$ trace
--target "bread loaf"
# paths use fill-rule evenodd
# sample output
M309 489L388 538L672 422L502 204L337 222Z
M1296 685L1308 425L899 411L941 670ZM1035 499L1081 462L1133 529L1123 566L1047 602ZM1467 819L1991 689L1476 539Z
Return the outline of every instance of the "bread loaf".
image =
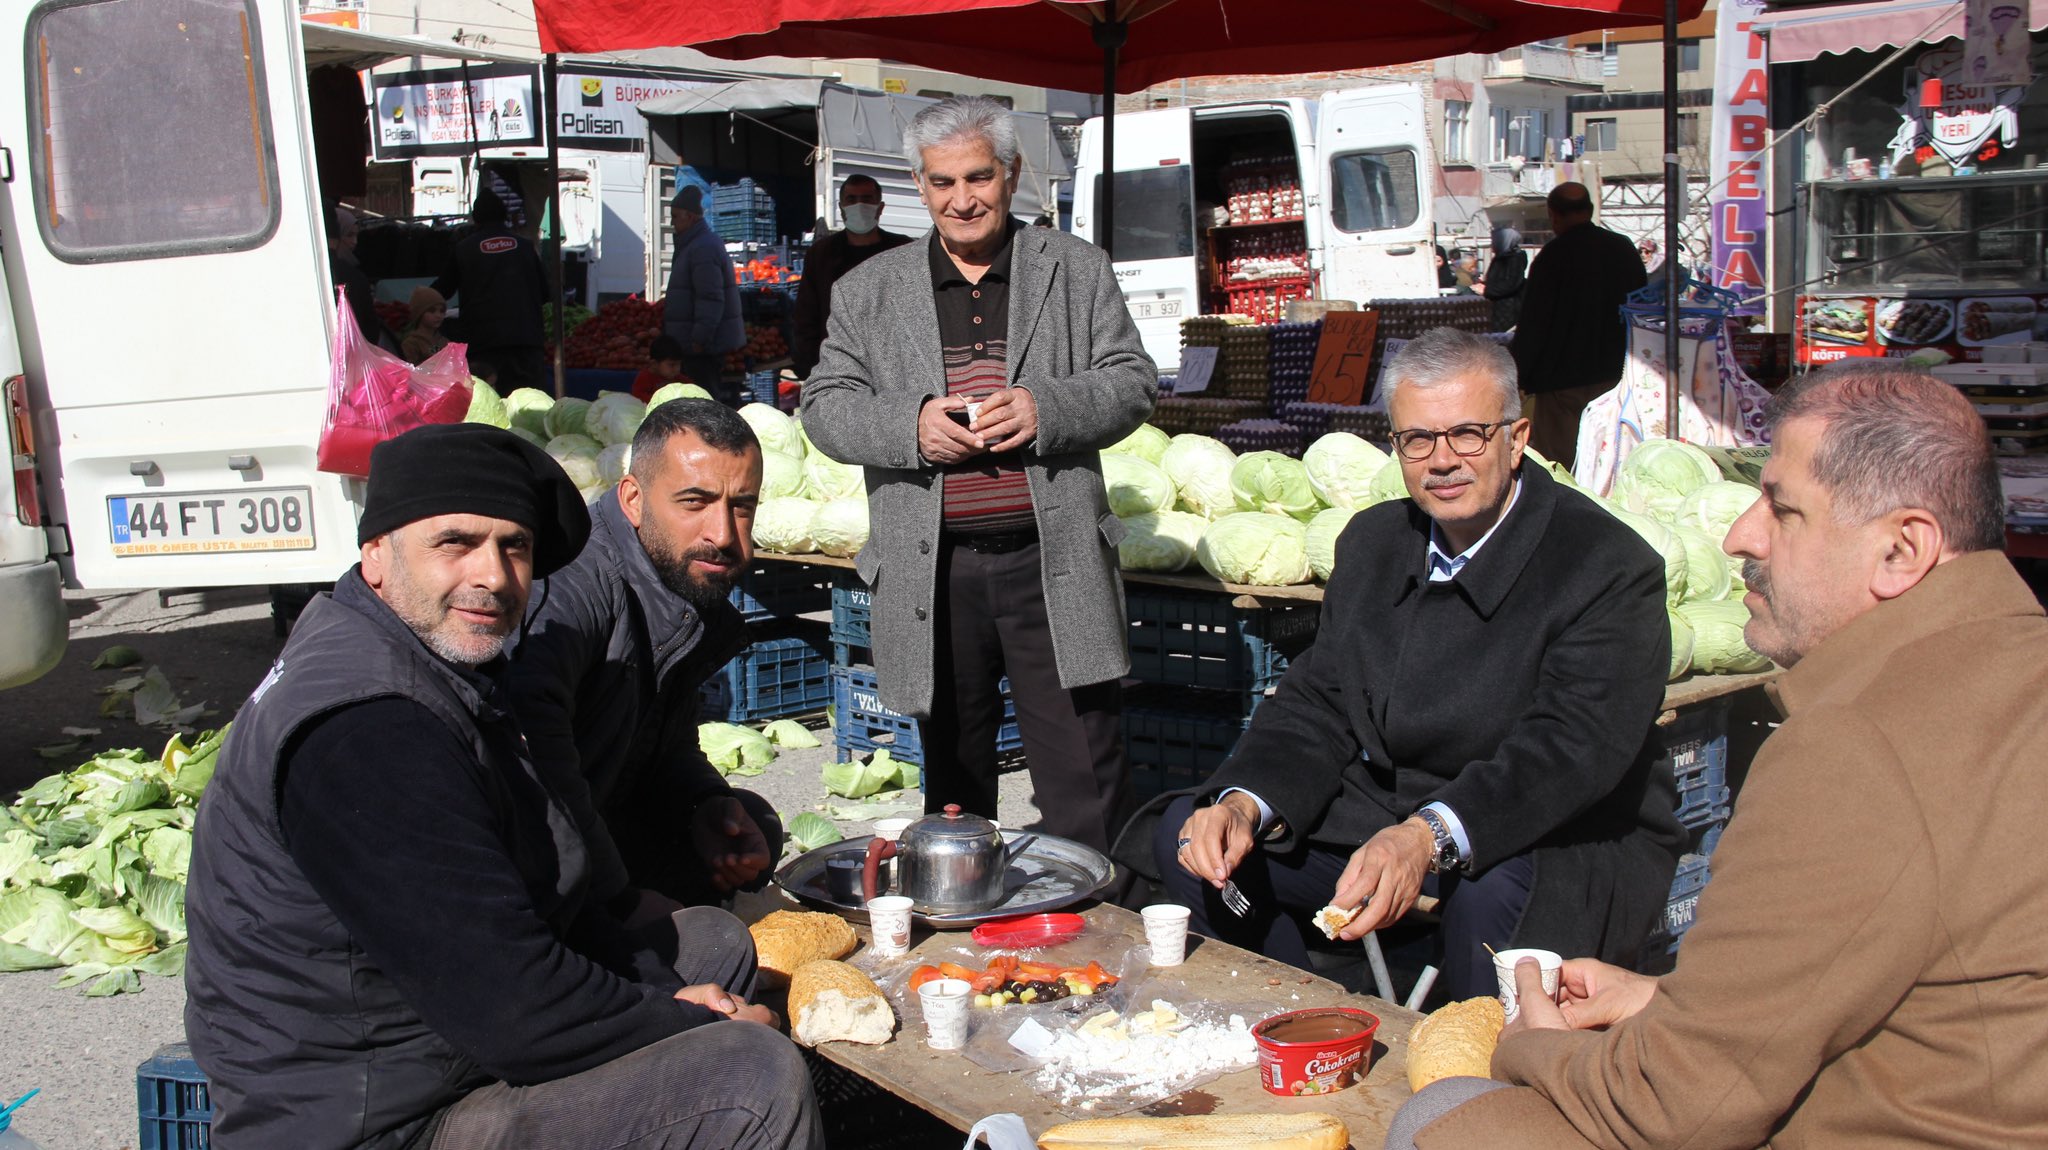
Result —
M1340 1118L1324 1112L1305 1111L1293 1113L1264 1113L1188 1116L1160 1118L1126 1117L1087 1120L1062 1124L1045 1131L1039 1138L1040 1150L1180 1150L1184 1148L1229 1148L1233 1150L1343 1150L1349 1141L1348 1129Z
M836 914L814 912L776 911L749 927L754 942L762 985L785 986L793 973L807 963L823 959L840 959L851 953L857 944L857 935L852 925Z
M829 1041L847 1041L874 1045L887 1044L896 1026L892 1009L876 984L859 970L841 961L817 960L800 967L792 977L788 1005L793 1037L806 1047Z
M1505 1021L1504 1007L1496 997L1481 997L1448 1004L1429 1015L1410 1033L1406 1072L1412 1089L1417 1091L1440 1079L1459 1076L1489 1077L1491 1060Z

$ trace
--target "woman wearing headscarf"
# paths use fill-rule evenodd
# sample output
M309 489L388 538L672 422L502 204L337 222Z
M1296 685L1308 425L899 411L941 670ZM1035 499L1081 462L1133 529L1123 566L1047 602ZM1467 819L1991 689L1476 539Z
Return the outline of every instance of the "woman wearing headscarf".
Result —
M1457 286L1455 272L1451 264L1448 252L1441 244L1435 246L1435 259L1439 289L1449 289Z
M1518 322L1528 263L1528 254L1521 250L1521 234L1511 227L1499 226L1492 230L1491 239L1492 259L1484 280L1483 294L1491 303L1491 329L1496 332L1511 330Z

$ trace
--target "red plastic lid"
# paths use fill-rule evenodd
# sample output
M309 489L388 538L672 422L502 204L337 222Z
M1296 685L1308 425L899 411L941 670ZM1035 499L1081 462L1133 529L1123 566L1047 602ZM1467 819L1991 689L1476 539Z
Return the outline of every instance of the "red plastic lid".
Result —
M972 932L973 941L980 946L1013 949L1055 945L1078 937L1087 927L1082 915L1070 913L1042 913L1014 918L990 921L977 926Z

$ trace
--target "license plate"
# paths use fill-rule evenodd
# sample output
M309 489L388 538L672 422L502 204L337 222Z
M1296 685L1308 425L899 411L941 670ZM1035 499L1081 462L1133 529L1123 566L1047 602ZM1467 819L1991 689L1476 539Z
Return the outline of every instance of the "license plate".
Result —
M1129 301L1128 305L1131 316L1135 320L1158 318L1177 318L1183 314L1183 300L1152 300L1150 301Z
M309 487L110 496L107 500L113 554L120 557L259 551L311 550L316 546Z

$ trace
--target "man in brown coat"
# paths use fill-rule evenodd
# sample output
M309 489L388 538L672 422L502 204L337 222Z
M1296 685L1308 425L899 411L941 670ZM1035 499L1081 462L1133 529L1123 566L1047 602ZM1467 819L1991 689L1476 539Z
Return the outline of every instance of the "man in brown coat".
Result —
M1756 758L1675 972L1656 980L1582 959L1565 963L1559 1004L1546 1000L1533 962L1520 971L1521 1018L1503 1034L1488 1081L1455 1078L1426 1089L1395 1120L1389 1147L1830 1147L2007 1147L2048 1145L2048 904L2048 854L2038 847L2048 790L2040 733L2048 730L2048 618L2003 555L2003 498L1984 427L1959 393L1924 374L1852 368L1808 377L1773 400L1774 448L1759 501L1736 523L1725 546L1745 562L1750 645L1791 669L1774 690L1787 719Z

